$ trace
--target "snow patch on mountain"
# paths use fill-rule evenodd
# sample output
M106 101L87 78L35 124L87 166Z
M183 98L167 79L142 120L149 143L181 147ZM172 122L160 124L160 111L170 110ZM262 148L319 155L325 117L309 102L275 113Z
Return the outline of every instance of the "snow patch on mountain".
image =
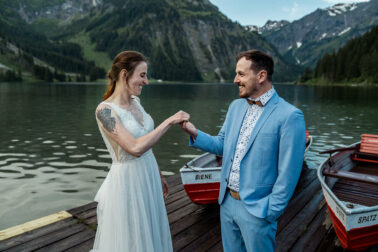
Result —
M350 29L351 31L351 27L349 27L345 29L338 34L338 36L340 36L349 31Z
M274 21L268 20L263 27L259 27L255 25L249 25L245 26L245 29L249 31L252 31L257 32L260 34L271 30L276 31L280 29L291 22L284 20L278 21Z
M355 3L348 4L340 3L341 4L337 4L329 8L325 9L326 10L329 16L334 16L342 14L346 12L349 12L354 10L357 8L357 4Z

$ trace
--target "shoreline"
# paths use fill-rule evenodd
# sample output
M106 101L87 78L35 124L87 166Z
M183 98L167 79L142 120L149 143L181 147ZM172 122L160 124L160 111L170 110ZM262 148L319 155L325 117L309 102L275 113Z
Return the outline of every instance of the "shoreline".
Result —
M369 83L365 82L357 83L346 83L344 82L340 83L318 82L316 83L314 82L298 83L294 81L292 82L273 82L273 85L284 85L305 86L328 87L378 87L378 83ZM102 85L107 86L107 80L103 79L97 81L79 82L71 81L73 82L48 82L41 80L30 80L25 81L7 82L0 82L1 83L16 83L18 84L23 83L27 84L60 85ZM148 85L236 85L231 82L196 82L174 81L164 81L150 80Z

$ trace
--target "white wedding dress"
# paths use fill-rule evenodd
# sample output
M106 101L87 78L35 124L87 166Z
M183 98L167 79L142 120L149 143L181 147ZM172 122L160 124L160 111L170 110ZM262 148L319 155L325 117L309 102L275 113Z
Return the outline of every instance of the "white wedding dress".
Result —
M115 252L169 252L173 250L168 220L162 192L162 187L160 177L156 160L151 149L138 158L126 152L118 145L114 148L111 144L107 136L100 126L100 131L112 159L112 164L110 169L94 200L98 202L97 211L98 225L93 249L92 251ZM131 112L116 105L116 104L103 102L115 111L119 117L124 127L136 138L140 137L152 131L154 127L154 123L150 115L146 113L140 104L138 98L134 98L135 105L139 108L139 112L142 113L143 123L138 122Z

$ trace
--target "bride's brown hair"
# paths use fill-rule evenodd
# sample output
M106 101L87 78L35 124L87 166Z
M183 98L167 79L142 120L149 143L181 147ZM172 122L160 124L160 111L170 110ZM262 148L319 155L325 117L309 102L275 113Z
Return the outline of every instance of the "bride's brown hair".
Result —
M147 59L140 53L136 51L124 51L120 53L114 58L112 66L110 70L109 70L107 74L107 78L109 79L108 83L108 87L106 92L104 95L103 99L105 100L112 95L115 89L116 83L118 80L119 74L123 68L127 71L127 75L126 80L127 81L130 76L132 76L133 73L137 65L141 62L147 62Z

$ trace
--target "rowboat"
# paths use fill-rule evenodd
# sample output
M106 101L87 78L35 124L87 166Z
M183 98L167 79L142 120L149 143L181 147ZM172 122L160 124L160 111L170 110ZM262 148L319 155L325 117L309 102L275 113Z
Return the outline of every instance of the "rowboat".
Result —
M222 161L222 157L209 153L205 153L190 161L180 169L181 178L186 192L191 201L198 204L209 204L217 202L219 194ZM307 137L305 154L306 154L312 142L312 137L306 132Z
M317 174L333 225L335 231L341 244L345 249L356 250L364 250L377 243L378 243L378 135L371 135L363 134L361 141L347 147L321 152L322 153L329 153L330 157L323 162L318 169Z

